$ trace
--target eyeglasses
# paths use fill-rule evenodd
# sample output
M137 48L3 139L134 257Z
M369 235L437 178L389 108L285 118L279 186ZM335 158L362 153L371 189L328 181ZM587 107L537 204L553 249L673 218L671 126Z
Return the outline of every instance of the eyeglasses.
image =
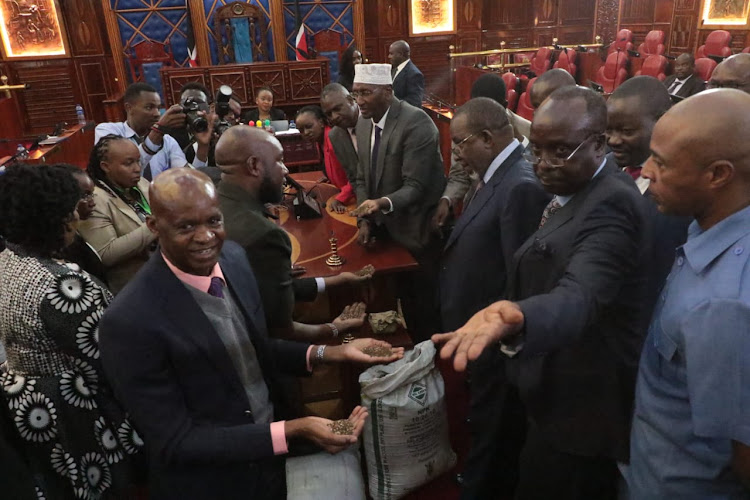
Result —
M478 133L479 132L475 132L466 137L460 141L452 145L451 149L452 153L455 153L463 150L463 145Z
M86 201L90 201L94 199L94 193L92 192L87 192L89 193L85 193L81 196L81 200Z
M534 166L538 165L544 159L548 166L555 168L559 168L572 159L572 158L589 139L595 135L588 135L567 157L563 158L558 156L554 156L550 158L543 158L541 154L542 150L531 145L531 150L524 153L523 158Z
M366 98L371 96L374 92L374 91L367 89L365 90L357 91L353 91L349 94L355 99L359 98L360 97Z

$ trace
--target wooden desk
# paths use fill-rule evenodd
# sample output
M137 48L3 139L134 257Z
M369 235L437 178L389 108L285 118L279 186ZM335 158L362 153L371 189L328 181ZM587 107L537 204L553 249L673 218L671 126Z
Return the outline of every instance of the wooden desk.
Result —
M452 144L450 132L450 124L453 116L453 112L449 107L441 108L435 105L423 103L422 107L426 113L430 116L438 129L440 138L440 149L444 165L444 170L447 177L450 170L452 154Z
M314 170L319 171L322 167L323 160L317 145L304 140L301 134L277 134L276 137L281 144L284 150L284 162L291 173L296 173L308 170Z
M30 152L29 157L21 162L26 163L68 163L84 169L86 168L94 141L94 122L89 122L85 125L75 125L70 127L60 136L60 140L54 144L40 146ZM25 139L5 139L0 142L0 157L11 156L15 154L18 143L28 148L32 146L32 141Z

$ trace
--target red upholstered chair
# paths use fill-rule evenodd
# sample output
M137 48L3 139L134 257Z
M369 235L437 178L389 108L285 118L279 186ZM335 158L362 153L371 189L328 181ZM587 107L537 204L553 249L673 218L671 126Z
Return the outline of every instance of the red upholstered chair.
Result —
M511 72L507 72L502 75L502 78L506 86L506 98L508 102L507 108L515 112L517 107L520 87L520 82L516 74Z
M577 54L575 50L571 49L565 49L560 52L557 60L552 67L563 69L571 74L575 78L577 70L576 62Z
M643 57L647 57L651 55L663 55L665 48L664 43L665 39L665 35L663 31L653 30L647 34L643 43L639 45L638 51Z
M530 121L533 120L534 113L534 109L530 101L530 96L529 94L534 82L535 82L536 78L532 78L528 83L525 92L521 94L518 104L516 112L518 115Z
M625 54L627 50L634 50L633 37L631 30L625 29L621 29L617 34L615 40L610 45L608 52L610 53L616 53L618 48L620 49L620 52L625 52Z
M714 70L718 64L717 62L707 57L695 59L695 74L700 78L705 81L709 81Z
M742 50L742 53L750 53L750 46L746 47Z
M551 68L551 63L552 49L545 47L543 47L538 49L538 50L530 62L531 62L529 69L532 72L537 76L539 76Z
M627 79L627 71L626 67L628 62L628 57L622 53L615 52L609 54L604 65L598 70L596 82L602 85L605 93L611 93L623 82Z
M666 70L668 63L667 59L661 55L650 55L645 60L640 70L636 74L636 76L651 76L660 80L660 81L664 81L666 77Z
M700 58L707 57L711 55L721 57L727 57L733 54L729 45L731 41L731 35L728 31L722 30L714 30L707 37L704 45L699 47L696 54L696 58Z

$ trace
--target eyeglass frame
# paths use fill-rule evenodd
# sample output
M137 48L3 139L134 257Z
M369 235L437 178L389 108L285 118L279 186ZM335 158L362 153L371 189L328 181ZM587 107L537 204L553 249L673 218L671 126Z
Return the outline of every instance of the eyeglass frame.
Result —
M463 151L463 146L468 140L477 135L481 133L483 131L479 131L471 134L466 137L460 141L456 143L451 146L451 153L455 153L454 154L458 151Z
M550 159L545 159L540 156L533 154L529 151L523 153L523 158L534 166L538 165L543 159L551 168L561 168L571 159L591 137L594 137L598 134L590 134L565 158L561 158L555 157L555 163L550 162Z
M88 193L83 193L80 199L84 201L90 201L94 199L94 193L92 192Z
M377 91L375 90L368 89L364 89L360 91L352 91L349 93L355 100L359 98L360 97L367 98L374 94Z

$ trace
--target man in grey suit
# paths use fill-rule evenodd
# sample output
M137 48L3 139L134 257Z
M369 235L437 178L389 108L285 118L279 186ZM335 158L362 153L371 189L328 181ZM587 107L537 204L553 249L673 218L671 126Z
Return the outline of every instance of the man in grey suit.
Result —
M336 83L332 83L325 86L321 95L321 106L328 120L332 126L329 136L335 155L343 167L349 180L353 186L356 175L358 160L356 133L356 125L361 118L360 111L355 99L343 85Z
M403 285L414 288L414 294L402 289L402 304L409 323L408 297L421 298L416 308L424 312L414 317L412 332L419 336L430 333L426 329L437 327L435 311L428 315L425 306L435 288L435 269L440 250L439 238L431 229L430 220L444 189L445 181L437 128L425 112L395 98L393 94L390 65L384 64L356 65L353 92L364 120L359 121L356 132L359 155L358 169L354 184L359 206L357 210L360 244L371 245L377 232L385 234L408 249L420 264L419 277L414 276Z

